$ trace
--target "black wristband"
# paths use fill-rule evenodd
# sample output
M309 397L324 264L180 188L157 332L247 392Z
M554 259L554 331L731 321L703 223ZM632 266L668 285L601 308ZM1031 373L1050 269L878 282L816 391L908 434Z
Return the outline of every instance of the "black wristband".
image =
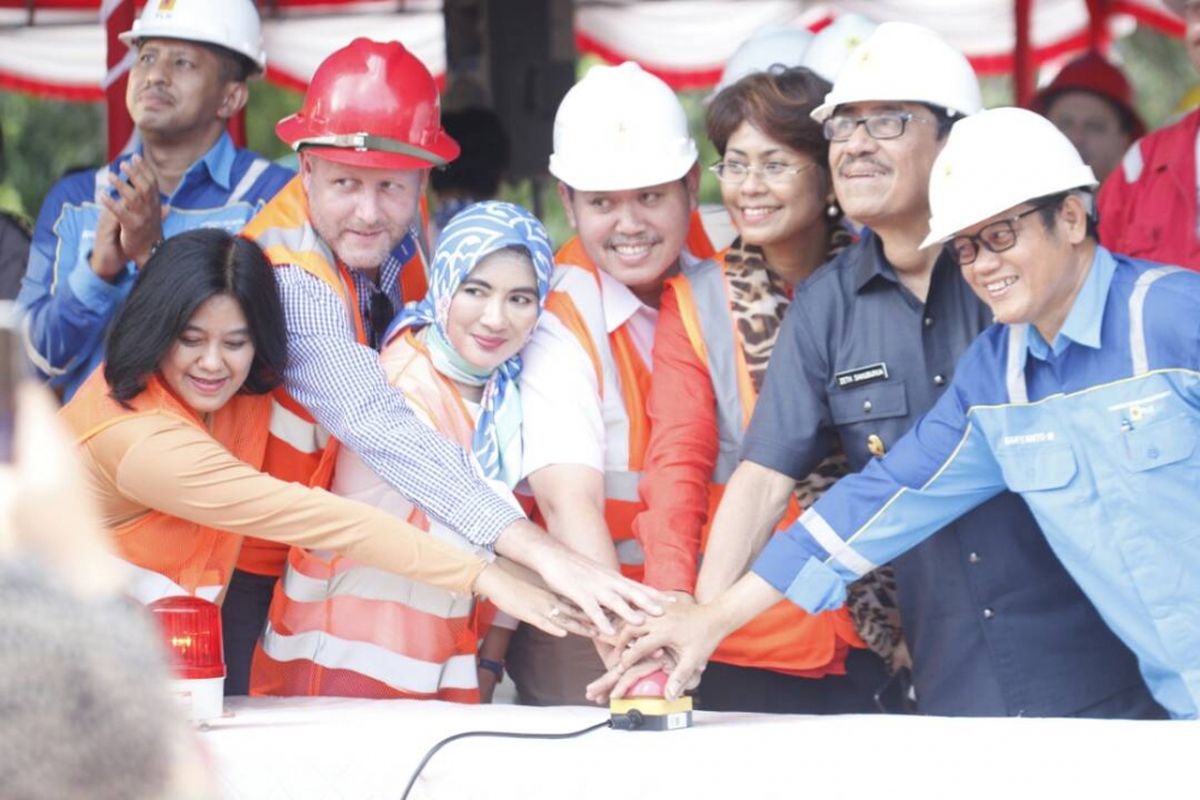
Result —
M504 662L480 657L478 660L478 667L489 671L495 674L497 682L502 682L505 668Z

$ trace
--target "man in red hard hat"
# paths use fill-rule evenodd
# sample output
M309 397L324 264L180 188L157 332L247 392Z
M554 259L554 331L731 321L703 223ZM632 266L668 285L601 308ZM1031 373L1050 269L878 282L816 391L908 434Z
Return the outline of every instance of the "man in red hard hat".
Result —
M1032 104L1032 109L1045 116L1070 139L1099 180L1103 181L1115 168L1131 143L1145 133L1145 127L1133 106L1131 86L1122 71L1096 52L1088 52L1065 65L1052 82L1038 93Z
M466 452L422 423L387 380L375 350L403 299L402 274L417 248L414 224L430 169L457 158L460 146L441 128L438 91L428 70L399 43L358 39L330 55L313 74L301 111L279 122L276 133L299 153L300 172L246 228L243 234L261 245L275 267L287 324L288 366L283 376L286 392L277 394L265 467L273 473L313 485L327 485L336 447L349 446L366 464L431 516L475 543L495 550L538 571L550 586L588 612L600 629L611 630L602 606L626 617L639 617L631 605L658 611L652 592L567 550L489 489Z
M1200 110L1194 110L1175 123L1139 139L1127 151L1119 166L1103 183L1098 199L1100 237L1107 248L1133 257L1173 264L1200 271L1200 206L1198 202L1197 146L1200 142ZM1200 0L1165 0L1166 5L1183 18L1186 28L1185 39L1193 66L1200 70Z

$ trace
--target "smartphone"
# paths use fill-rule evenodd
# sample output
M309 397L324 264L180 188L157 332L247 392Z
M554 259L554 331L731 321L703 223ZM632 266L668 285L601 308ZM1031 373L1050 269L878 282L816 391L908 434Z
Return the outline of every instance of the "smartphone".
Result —
M19 309L14 301L0 301L0 462L11 463L13 456L13 444L15 428L16 398L16 387L31 375L26 357L21 329Z

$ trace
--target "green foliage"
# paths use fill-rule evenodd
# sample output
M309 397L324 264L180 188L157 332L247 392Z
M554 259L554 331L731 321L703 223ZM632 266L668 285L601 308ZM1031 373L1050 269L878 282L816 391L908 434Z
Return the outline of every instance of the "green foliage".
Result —
M247 104L246 123L246 136L248 148L269 158L276 159L289 155L292 150L275 135L275 126L278 121L287 116L298 111L302 105L303 97L301 93L259 80L249 83L250 97Z
M101 165L105 158L105 126L103 106L99 104L85 104L41 100L13 93L0 92L0 124L3 128L5 151L3 182L0 186L0 207L30 216L36 215L45 193L53 182L69 169Z

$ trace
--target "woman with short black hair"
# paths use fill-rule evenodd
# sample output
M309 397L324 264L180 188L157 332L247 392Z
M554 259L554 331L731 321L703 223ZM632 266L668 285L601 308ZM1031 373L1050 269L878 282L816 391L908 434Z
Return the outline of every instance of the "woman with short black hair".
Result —
M174 594L195 594L219 601L232 573L244 535L339 552L369 564L453 591L484 593L501 608L554 634L588 633L575 614L551 594L526 583L476 555L434 539L413 526L377 509L261 473L272 414L271 392L285 361L283 317L270 265L257 245L214 229L189 231L167 240L144 267L114 324L108 344L108 361L89 377L61 414L78 441L90 484L121 557L134 566L129 592L143 602Z
M188 322L208 299L225 294L242 309L254 354L247 377L239 391L246 394L265 394L279 385L286 360L286 337L283 314L272 270L260 268L265 258L257 244L209 227L164 240L153 263L175 265L162 269L149 270L150 262L139 277L137 294L132 293L114 320L107 344L104 374L114 398L125 403L140 393Z

